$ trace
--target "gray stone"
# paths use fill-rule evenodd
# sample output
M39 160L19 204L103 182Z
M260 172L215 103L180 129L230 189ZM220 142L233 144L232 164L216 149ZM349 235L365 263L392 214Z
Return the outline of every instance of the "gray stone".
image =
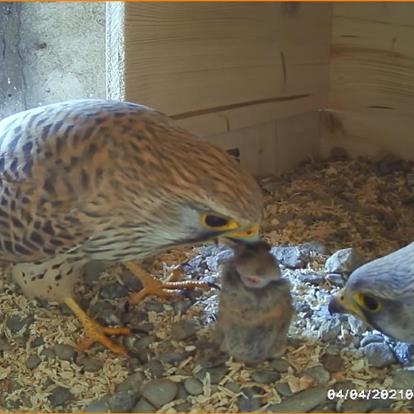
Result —
M33 323L34 319L35 318L31 315L25 317L15 314L9 316L6 320L6 325L12 334L16 334L24 329L25 330Z
M242 391L244 395L239 396L237 400L237 404L239 408L239 412L258 412L261 406L260 399L254 396L257 393L251 388L243 388Z
M350 248L339 250L332 255L328 258L325 264L325 270L331 273L348 274L363 264L364 260L361 253L355 249Z
M396 389L403 389L405 390L414 389L414 370L398 370L393 374L392 379L393 379L392 386L391 388Z
M127 287L116 282L108 284L107 284L100 289L100 297L104 299L114 299L126 297L129 293L129 291Z
M363 352L369 363L371 365L378 368L382 368L390 365L396 363L396 359L394 354L390 348L386 343L380 343L374 342L376 343L370 343L362 348Z
M141 359L143 355L147 354L149 345L155 342L155 337L149 335L141 337L132 335L125 337L123 342L126 348Z
M53 349L54 348L46 348L41 351L40 355L45 357L46 359L50 359L55 357L55 353Z
M109 397L104 397L104 398L94 401L87 405L85 409L84 408L84 412L98 412L96 413L105 412L109 412L109 408L107 404L107 401Z
M251 376L252 380L257 383L268 384L279 380L281 376L279 372L278 371L268 370L259 370L254 372L253 372Z
M149 371L152 377L157 378L161 377L163 375L164 371L164 367L160 361L155 359L152 359L142 366L145 371Z
M368 334L361 339L360 346L363 347L371 343L380 343L384 342L384 338L382 335L378 334Z
M265 411L276 412L307 412L326 401L327 390L326 387L319 386L317 387L311 388L297 393L285 399L279 404L275 404L268 407Z
M144 374L141 372L136 372L127 377L124 381L116 386L116 390L117 392L124 391L128 391L130 390L138 392L140 390L145 378Z
M280 382L282 383L277 383L275 387L277 391L281 396L286 397L290 396L293 394L288 384L284 382Z
M368 412L370 411L372 406L372 402L370 400L366 399L355 400L351 399L346 399L348 400L345 400L342 406L342 412L349 413L355 412L362 413Z
M195 396L203 393L203 385L199 379L195 378L189 378L184 381L184 386L187 392L190 394Z
M167 352L158 355L159 358L162 362L170 364L176 364L185 360L188 356L189 355L185 352Z
M286 360L282 359L276 359L271 361L270 360L269 366L279 372L284 373L284 372L288 372L289 367L289 363Z
M334 286L341 287L345 286L345 282L340 274L332 273L328 273L326 276L326 280Z
M45 344L45 342L43 338L38 336L39 337L34 338L31 342L31 347L34 348L38 347Z
M55 344L53 348L55 354L57 358L62 360L69 361L73 361L76 353L74 348L72 346L64 344Z
M106 265L106 263L101 261L97 261L93 260L85 264L83 268L83 276L84 280L87 284L91 284L99 280L101 274L105 271Z
M190 412L192 408L192 405L189 403L185 401L176 405L175 406L175 410L176 408L177 412Z
M241 390L241 389L240 385L234 382L227 382L224 387L231 391L232 392L236 394L238 394Z
M156 408L143 398L141 398L138 402L134 408L132 412L137 413L153 413L157 411L157 408Z
M175 302L173 305L174 309L176 313L181 314L185 313L192 305L193 304L191 300L187 298L184 298L180 300Z
M197 321L193 319L189 320L184 319L173 324L171 328L171 338L174 340L181 341L186 339L192 336L196 333L199 328Z
M323 366L319 365L307 369L303 372L308 375L314 379L318 385L323 385L328 383L330 379L330 374Z
M398 362L402 365L407 365L412 361L414 348L413 344L404 343L402 342L398 342L394 347L394 353Z
M58 387L54 388L48 398L52 406L53 407L57 407L67 403L71 401L74 397L72 393L66 388L61 386L56 386Z
M178 390L178 384L167 379L155 379L144 384L141 388L141 393L143 397L151 403L154 407L159 408L168 403L174 400L177 394Z
M190 395L188 391L186 389L183 383L179 383L178 385L178 389L177 394L175 398L175 400L186 399Z
M109 407L111 412L120 413L128 413L133 409L137 402L139 397L137 392L129 390L125 391L120 391L114 394L108 398L107 403Z
M102 369L103 365L103 362L97 359L90 357L86 357L88 358L84 358L81 362L82 368L83 366L84 371L89 372L96 372Z
M205 377L207 373L207 371L210 375L210 378L211 384L218 384L225 376L228 372L228 367L224 366L220 366L211 368L208 369L204 368L197 372L194 376L202 381Z
M295 246L280 246L276 247L271 247L271 253L273 254L280 264L286 267L296 269L305 267L305 266L309 259L309 252L303 251L299 247Z
M26 367L29 369L33 369L37 367L41 362L41 359L36 355L31 355L27 358L26 363Z

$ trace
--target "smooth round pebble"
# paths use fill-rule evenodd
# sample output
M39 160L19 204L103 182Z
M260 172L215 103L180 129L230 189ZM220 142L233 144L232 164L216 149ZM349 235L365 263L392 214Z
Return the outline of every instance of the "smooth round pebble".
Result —
M109 397L104 397L104 398L94 401L89 404L85 407L84 412L95 412L99 413L104 412L109 412L109 408L107 404L107 401Z
M289 368L289 364L286 360L282 359L277 359L270 361L269 366L277 371L282 373L287 372Z
M64 344L55 344L53 348L55 354L57 358L62 360L69 361L73 361L75 357L75 350L72 346Z
M308 375L315 380L318 385L322 385L328 383L330 379L330 374L323 366L319 365L307 369L303 372Z
M199 379L195 378L189 378L184 381L184 386L188 393L195 396L203 393L203 385Z
M237 404L239 408L239 412L258 412L261 406L260 400L256 397L255 396L256 392L253 389L249 388L243 388L242 391L244 395L239 396L237 400Z
M45 357L46 359L50 359L55 357L56 356L54 351L53 348L46 348L41 351L40 355Z
M134 391L129 390L127 391L120 391L114 394L108 398L107 403L109 407L111 412L121 413L125 413L129 412L133 409L137 402L139 397L138 393Z
M135 406L132 411L134 413L152 413L157 411L157 409L147 401L143 398L141 398Z
M181 362L187 358L188 354L184 352L168 352L157 355L162 362L170 364L176 364L180 362Z
M396 359L394 353L386 343L380 343L374 342L376 343L370 343L362 348L363 352L370 365L378 368L382 368L390 365L396 363Z
M15 334L19 332L24 329L26 329L33 323L34 319L35 318L31 315L27 316L28 317L23 317L19 315L14 314L9 316L8 316L6 320L6 325L12 334Z
M27 358L26 363L26 367L29 369L33 369L37 367L41 362L41 360L39 356L35 355L31 355Z
M130 390L135 391L139 391L145 379L145 375L141 372L137 372L130 375L121 383L116 386L116 390L117 392L122 391L126 391Z
M251 377L253 381L259 383L264 384L268 384L279 380L281 376L279 372L271 370L259 370L252 373Z
M31 342L31 347L34 348L38 347L42 345L44 345L44 343L45 343L43 338L38 336L39 337L34 338Z
M285 397L291 396L292 394L292 392L288 384L284 382L283 382L276 384L275 388L279 394Z
M363 263L363 258L361 253L357 249L349 248L341 249L337 251L333 254L326 260L325 267L325 271L332 273L340 273L338 274L346 273L350 273L358 267Z
M227 382L224 387L234 393L237 394L241 391L241 389L240 385L234 382Z
M57 407L67 403L72 400L74 396L73 395L67 388L60 386L56 386L58 387L54 388L48 398L50 402L53 407Z
M319 386L319 387L310 388L306 390L296 393L291 396L286 398L279 404L275 404L268 407L265 411L276 412L307 412L311 410L317 406L323 403L326 399L327 391L326 387Z
M103 365L103 362L100 360L93 358L85 358L82 362L82 364L84 371L89 372L96 372L102 369Z
M174 400L177 394L178 390L178 384L167 379L155 379L144 384L141 388L141 393L144 398L157 408L159 408L168 403Z
M164 371L164 367L162 363L158 360L154 359L152 359L142 366L145 371L149 371L152 377L157 378L161 377L163 375Z

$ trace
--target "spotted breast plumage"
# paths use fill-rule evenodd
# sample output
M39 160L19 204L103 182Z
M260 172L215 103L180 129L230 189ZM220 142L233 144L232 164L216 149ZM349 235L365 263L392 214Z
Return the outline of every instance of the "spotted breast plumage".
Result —
M150 108L132 103L101 100L78 100L44 106L13 115L0 121L0 262L12 264L12 275L26 294L67 304L86 328L86 338L79 346L84 349L96 341L121 354L126 351L105 336L129 334L128 328L109 328L100 326L86 315L73 299L72 290L82 267L89 260L123 261L143 283L144 289L131 296L131 302L136 303L149 293L168 298L173 288L196 286L190 282L160 282L143 271L135 262L169 248L218 238L248 242L257 238L262 210L261 191L253 178L241 168L238 162L221 150L178 127L166 116Z

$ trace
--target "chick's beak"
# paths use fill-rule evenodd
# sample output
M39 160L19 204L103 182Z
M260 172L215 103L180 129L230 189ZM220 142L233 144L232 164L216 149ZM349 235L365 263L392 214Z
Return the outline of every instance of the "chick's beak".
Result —
M254 242L259 240L259 225L257 224L242 230L238 230L229 232L224 235L223 237L231 239L235 239L241 241L250 242Z
M360 309L354 301L347 299L347 295L345 295L344 290L345 289L341 289L336 295L332 297L330 301L328 306L328 310L331 315L335 313L348 313L356 316L361 319L365 321L366 319L364 315Z

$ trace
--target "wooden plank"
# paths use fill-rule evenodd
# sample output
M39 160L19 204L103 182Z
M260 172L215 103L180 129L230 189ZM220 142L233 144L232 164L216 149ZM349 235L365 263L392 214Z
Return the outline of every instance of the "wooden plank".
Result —
M414 6L411 14L413 25L400 24L395 22L396 16L401 16L400 4L385 6L376 5L382 12L384 22L386 17L395 23L386 23L354 17L345 17L338 15L336 5L333 21L331 63L330 71L331 83L329 99L329 107L337 109L353 109L385 108L409 115L414 113L414 44L412 40L414 36ZM366 11L357 4L353 8L343 7L348 11Z
M317 112L311 112L253 126L217 135L209 136L208 140L226 150L235 148L239 148L241 162L247 169L256 175L278 174L292 169L305 159L309 157L316 157L319 153L320 134L319 127L319 116Z
M181 120L182 125L191 125L198 133L216 133L224 129L241 128L292 114L297 107L296 113L316 110L327 96L331 8L329 4L301 4L289 5L278 3L122 3L124 39L123 54L119 53L120 47L113 44L108 46L116 51L108 54L108 58L114 55L122 62L112 65L112 72L121 63L124 92L118 93L110 87L109 97L115 96L149 105ZM115 17L108 16L109 21Z
M341 146L347 149L351 156L356 156L361 155L372 156L384 151L393 153L398 156L408 159L414 159L414 142L413 138L414 122L413 117L391 111L378 109L371 109L366 111L353 112L349 110L333 110L325 111L322 117L322 142L321 147L323 156L329 154L330 149L336 146Z

